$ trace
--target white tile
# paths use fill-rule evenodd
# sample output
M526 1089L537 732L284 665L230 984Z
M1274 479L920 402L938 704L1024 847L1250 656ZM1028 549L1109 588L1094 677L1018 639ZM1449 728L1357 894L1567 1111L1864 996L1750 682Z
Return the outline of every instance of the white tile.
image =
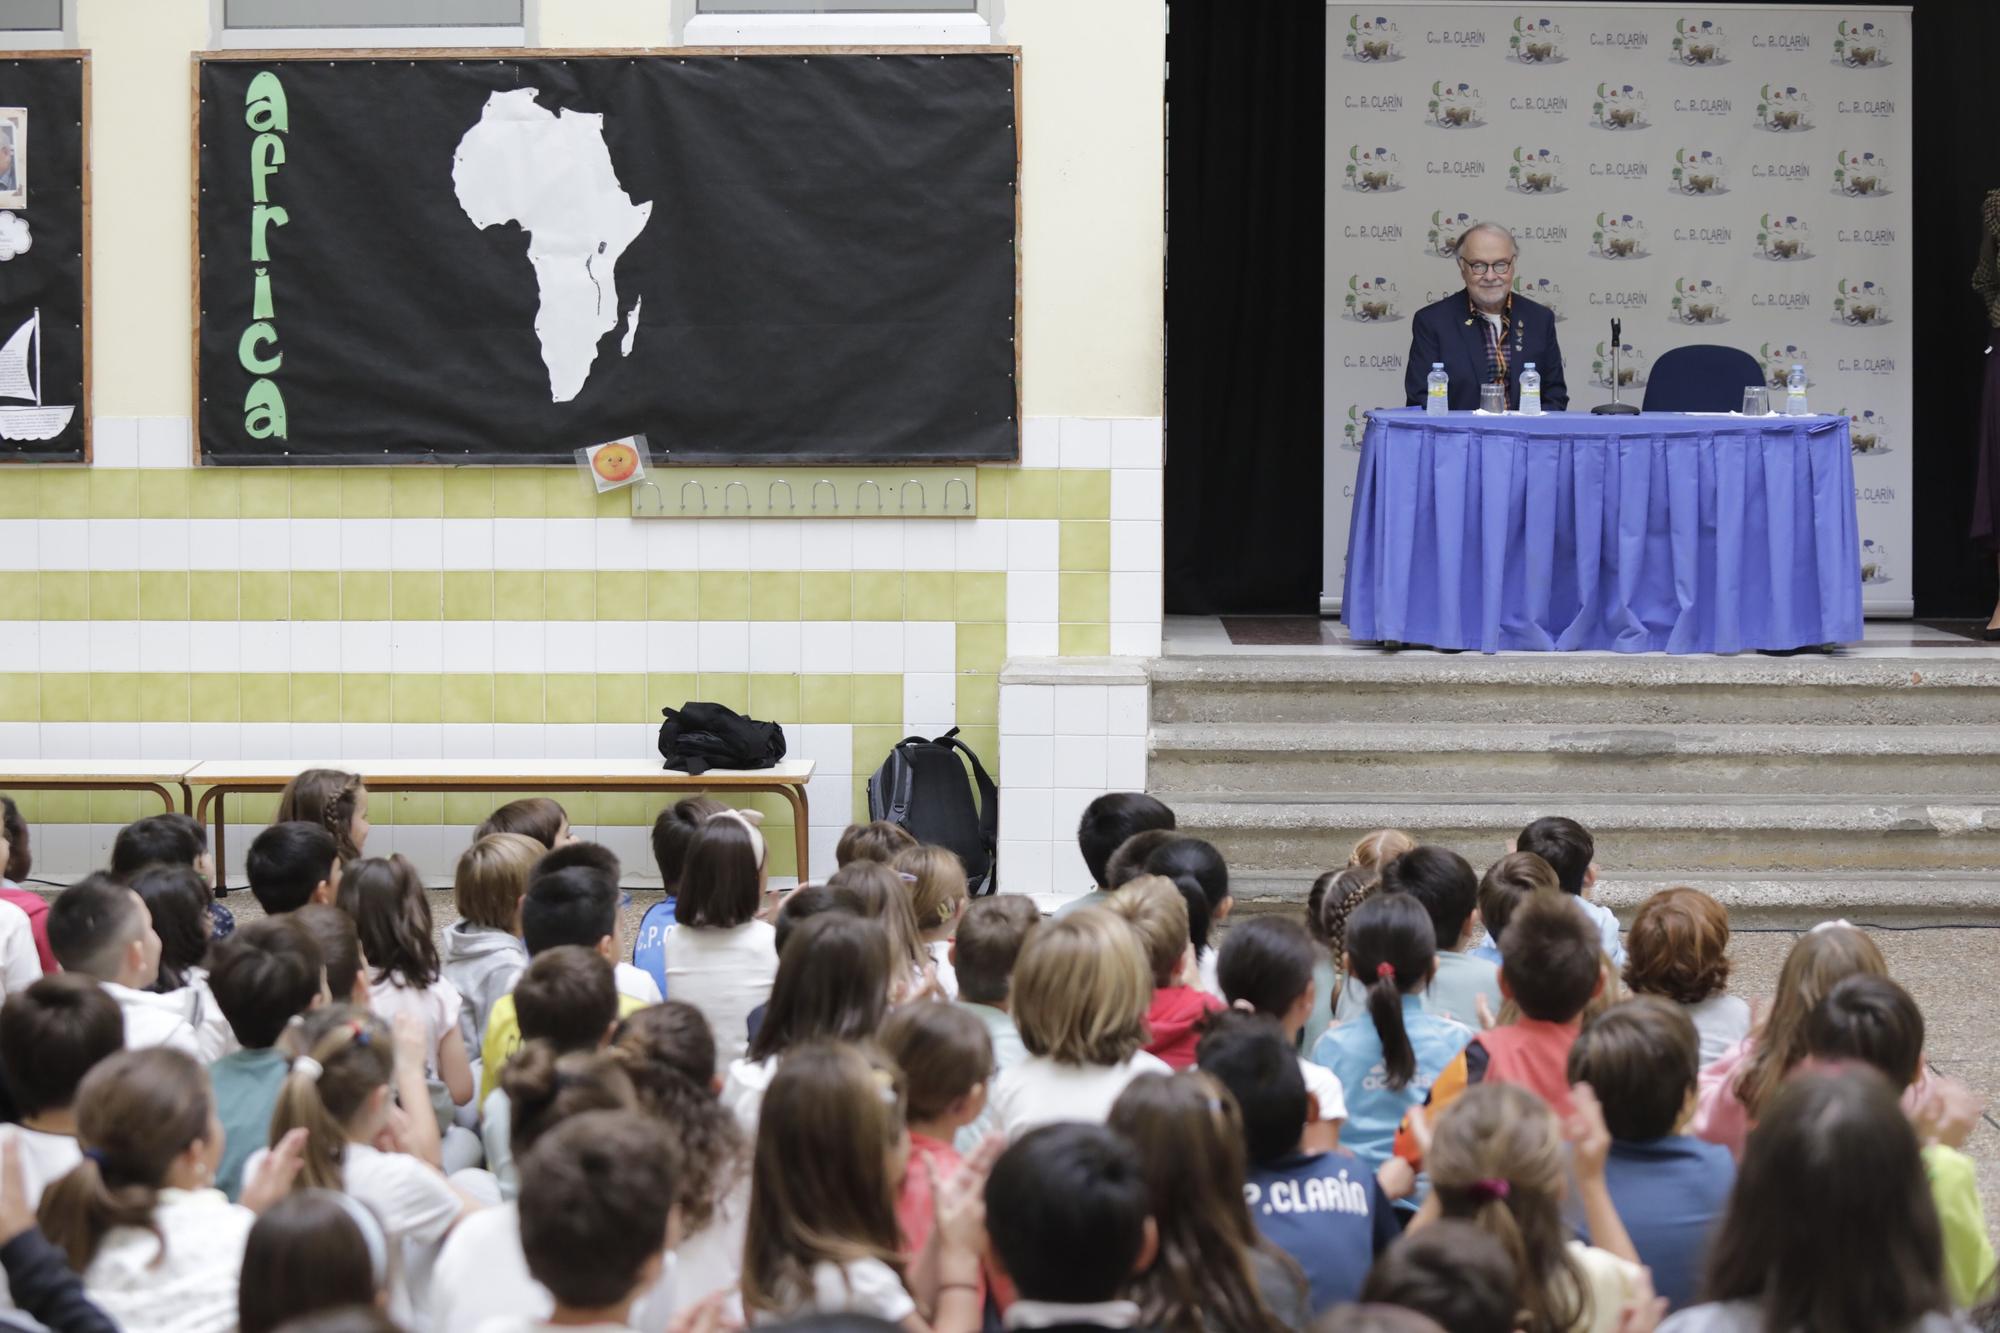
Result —
M1017 737L1002 735L1000 746L1000 765L1004 785L1023 789L1046 788L1053 786L1054 762L1054 740L1050 737Z
M285 520L284 538L289 568L295 570L328 571L341 569L342 520L331 518L304 518ZM268 561L251 567L268 568Z
M89 569L88 519L44 519L38 521L37 546L39 567L44 570L80 571Z
M283 568L289 557L290 519L245 519L235 523L238 563L235 568L249 570Z
M1050 886L1052 891L1082 893L1092 887L1091 877L1073 834L1069 839L1058 839L1051 844Z
M241 726L237 723L191 723L188 728L188 741L190 753L205 759L241 759Z
M17 571L31 571L39 568L39 522L34 519L0 519L0 570Z
M79 877L103 862L94 853L89 826L72 824L46 824L37 826L33 834L37 869L43 877ZM64 755L51 757L74 758L88 758L88 755Z
M454 848L448 848L445 840L446 830L439 825L395 825L397 853L410 860L427 883L442 881L448 884L455 864Z
M594 726L595 757L607 759L634 759L658 762L657 738L659 723L657 715L650 719L642 713L637 717L621 722L599 723Z
M1114 520L1146 521L1163 519L1163 472L1159 469L1120 469L1112 469L1110 517Z
M850 809L852 802L852 781L847 774L817 773L807 782L808 826L842 828L850 821Z
M130 570L138 567L141 530L140 520L135 519L89 519L87 528L88 558L92 570Z
M953 571L956 566L956 538L953 521L944 519L914 519L903 522L904 569L919 571Z
M961 571L999 571L1008 568L1009 525L1007 519L957 519L954 524L956 568Z
M137 567L143 570L183 571L190 568L190 522L183 519L140 520L142 529ZM338 563L338 546L326 552L326 564L332 566Z
M584 518L543 520L545 547L544 552L545 568L559 570L591 570L596 568L596 520Z
M40 671L40 623L35 621L0 621L0 671L34 673Z
M450 759L482 759L495 757L495 727L489 724L441 724L442 740L441 758Z
M1008 685L1000 686L1000 724L1003 734L1011 736L1052 735L1054 731L1054 705L1055 687L1046 685Z
M697 671L697 627L694 621L657 620L646 623L646 670L655 673L691 673Z
M805 525L798 519L784 518L759 520L752 523L748 551L748 569L764 571L793 571L799 569L803 539L801 530Z
M497 758L541 759L546 757L545 742L545 726L541 724L496 724L493 728L493 756Z
M1058 736L1053 741L1055 771L1064 785L1102 790L1107 785L1107 739L1103 736Z
M1053 836L1051 793L1047 788L1018 788L1010 783L1001 792L999 831L1002 840L1047 840Z
M391 757L398 759L442 758L442 724L404 722L395 724L391 740L392 748Z
M134 672L143 669L142 639L139 621L91 621L89 625L89 658L91 670L101 672Z
M825 825L809 827L809 846L811 879L816 882L822 882L836 869L836 850L840 835L844 830L844 826ZM851 790L847 800L852 804Z
M139 621L140 655L145 669L166 672L184 672L190 670L191 644L195 626L188 621Z
M802 640L801 623L796 621L759 622L749 624L749 671L760 673L796 674L802 670Z
M390 568L392 519L342 519L340 523L340 568L344 570L381 570ZM199 553L204 541L202 534L195 527L204 520L195 520L190 525L191 562Z
M611 850L620 860L629 881L643 877L657 878L650 842L650 826L611 826L599 825L596 831L596 841Z
M68 723L41 723L40 756L49 759L91 759L91 724L84 722Z
M672 519L648 520L643 525L646 544L646 568L659 570L692 570L697 568L698 525L692 522Z
M89 623L84 621L43 621L41 633L40 672L47 673L86 672L90 670L90 644Z
M550 673L588 673L597 670L596 638L589 625L581 622L562 622L550 621L542 627L546 671Z
M894 519L856 520L853 526L852 568L859 570L900 570L905 568L903 521Z
M1007 570L1011 571L1056 571L1059 567L1060 526L1058 520L1037 520L1008 520Z
M1107 419L1065 417L1060 424L1061 466L1065 468L1108 468L1110 464L1111 440L1111 422Z
M638 570L646 567L647 537L641 521L629 518L597 519L595 526L595 552L597 568L607 570Z
M1102 737L1108 733L1108 702L1107 687L1100 685L1065 685L1054 688L1054 730L1056 735Z
M748 568L752 521L740 518L712 518L701 521L698 528L698 569L710 571L734 571Z
M243 622L240 627L239 646L239 670L248 673L289 673L291 669L290 639L289 626L284 622Z
M450 621L442 624L442 669L447 672L484 674L504 669L510 671L519 670L510 653L503 664L496 646L495 623L482 621L476 622Z
M342 738L340 723L296 723L291 724L291 757L300 761L301 768L309 766L323 766L326 762L340 758Z
M709 672L745 672L749 671L749 624L742 621L702 621L697 626L697 649L699 670Z
M936 673L906 672L903 678L904 706L904 724L909 730L931 734L949 729L955 722L955 678L952 674Z
M855 624L849 621L802 621L801 626L801 668L804 672L818 674L840 674L853 670L853 651L855 639Z
M340 669L343 673L385 673L393 670L392 638L392 622L380 621L344 622L342 629Z
M8 758L25 759L38 757L40 749L40 724L33 722L0 722L0 755Z
M1146 736L1148 729L1148 688L1143 685L1107 686L1107 734L1114 736Z
M92 464L97 467L126 469L139 467L139 435L137 418L123 417L95 416L91 423L92 447Z
M546 670L544 622L501 620L493 623L494 668L497 672L539 674Z
M186 567L193 570L236 570L241 567L237 520L221 519L194 519L187 522L188 548ZM45 531L42 555L43 568L50 568L51 553Z
M392 671L398 674L434 674L443 671L443 623L436 621L392 621L391 648Z
M1054 887L1051 879L1051 843L1047 841L1003 840L998 845L997 879L999 891L1008 894L1030 894L1052 892Z
M850 777L853 769L852 756L852 727L846 724L803 724L788 729L788 738L791 742L787 757L811 759L815 762L815 774L836 774Z
M645 624L641 621L600 621L595 624L596 656L595 669L601 672L640 673L646 671L649 658Z
M238 672L241 660L241 637L239 624L232 622L192 622L189 649L189 669L194 672ZM387 670L386 660L381 670Z
M801 525L800 564L802 570L825 571L842 571L852 568L854 523L849 518L803 520Z
M190 759L197 757L192 749L189 723L145 723L138 728L138 757L147 760Z
M1053 572L1034 572L1021 571L1008 573L1006 586L1007 618L1009 623L1057 623L1059 604L1059 576Z
M342 723L341 728L341 756L344 760L357 761L376 760L393 757L393 727L389 724Z
M1113 621L1139 622L1158 621L1163 613L1163 576L1155 573L1112 573L1110 577L1110 614Z
M1022 453L1021 466L1035 468L1053 468L1060 465L1059 432L1060 418L1031 416L1024 418L1021 445Z
M1139 622L1115 622L1111 625L1110 646L1112 654L1116 656L1149 657L1159 656L1162 651L1162 634L1160 621L1156 620Z
M1162 420L1156 417L1115 419L1111 426L1111 466L1115 469L1142 468L1159 469L1163 465Z
M149 468L188 468L192 462L190 418L185 417L149 417L138 419L138 440L139 466Z
M596 758L596 739L594 725L566 725L556 724L545 727L546 757L556 759Z
M1115 790L1144 790L1147 778L1147 744L1144 737L1114 736L1104 742L1106 787Z
M131 758L133 723L92 722L87 724L90 744L90 754L93 759Z
M912 621L904 625L904 670L908 672L949 673L956 670L956 624L952 622Z
M1057 868L1060 873L1062 859L1059 851L1065 845L1073 851L1077 850L1076 833L1085 810L1090 803L1103 793L1102 788L1074 787L1066 784L1051 791L1054 842L1058 849ZM1079 851L1077 864L1082 884L1089 885L1089 872L1083 868ZM1059 888L1064 886L1064 881L1058 879ZM1075 876L1067 882L1078 883Z
M240 728L241 746L241 757L248 760L272 760L293 758L291 728L288 723L273 723L243 723Z
M1059 627L1056 623L1040 622L1010 622L1007 634L1007 650L1010 658L1031 658L1054 657L1059 654Z
M490 519L467 519L452 518L438 520L440 535L440 568L453 571L484 571L494 568L495 536L495 521Z
M1163 523L1158 521L1114 521L1110 525L1110 551L1111 569L1115 572L1157 572L1163 570Z
M546 520L533 518L495 518L493 522L493 565L496 570L541 570L547 568Z
M875 621L853 622L854 641L852 658L854 671L858 673L891 673L904 671L904 626L902 622Z

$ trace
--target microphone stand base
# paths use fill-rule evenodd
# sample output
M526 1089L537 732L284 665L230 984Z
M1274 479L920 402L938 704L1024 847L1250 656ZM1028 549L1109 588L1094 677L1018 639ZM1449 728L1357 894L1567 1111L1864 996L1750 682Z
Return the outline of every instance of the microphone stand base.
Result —
M1615 402L1597 405L1590 410L1593 415L1639 415L1641 409L1636 406Z

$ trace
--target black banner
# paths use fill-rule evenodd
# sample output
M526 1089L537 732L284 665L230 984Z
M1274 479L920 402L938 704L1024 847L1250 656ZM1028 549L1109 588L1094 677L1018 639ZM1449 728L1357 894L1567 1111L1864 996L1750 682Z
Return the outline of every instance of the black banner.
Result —
M711 464L999 461L1016 458L1016 57L1011 54L685 54L636 57L204 60L200 70L198 439L204 464L559 463L580 447L643 431L658 461Z
M0 461L73 462L86 460L89 412L86 389L87 61L72 54L0 60Z

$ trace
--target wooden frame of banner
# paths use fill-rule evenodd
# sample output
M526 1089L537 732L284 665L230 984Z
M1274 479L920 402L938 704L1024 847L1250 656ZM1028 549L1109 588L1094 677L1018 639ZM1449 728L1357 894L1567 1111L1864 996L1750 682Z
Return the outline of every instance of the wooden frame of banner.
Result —
M201 239L200 234L201 70L206 63L354 61L521 60L669 57L684 60L726 57L906 55L1007 55L1013 60L1013 90L1015 251L1013 332L1014 430L1017 449L1012 464L1019 465L1023 432L1022 347L1023 285L1023 142L1021 49L1018 45L634 47L630 48L483 48L210 50L194 52L190 57L191 355L193 462L201 467ZM303 460L292 466L320 466Z

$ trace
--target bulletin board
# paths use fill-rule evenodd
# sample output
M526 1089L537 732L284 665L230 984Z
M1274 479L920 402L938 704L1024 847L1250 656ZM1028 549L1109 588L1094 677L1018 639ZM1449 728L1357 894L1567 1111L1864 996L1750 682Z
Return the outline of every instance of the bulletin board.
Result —
M90 67L88 53L79 51L0 52L0 462L89 462L91 455L89 375L89 131Z

